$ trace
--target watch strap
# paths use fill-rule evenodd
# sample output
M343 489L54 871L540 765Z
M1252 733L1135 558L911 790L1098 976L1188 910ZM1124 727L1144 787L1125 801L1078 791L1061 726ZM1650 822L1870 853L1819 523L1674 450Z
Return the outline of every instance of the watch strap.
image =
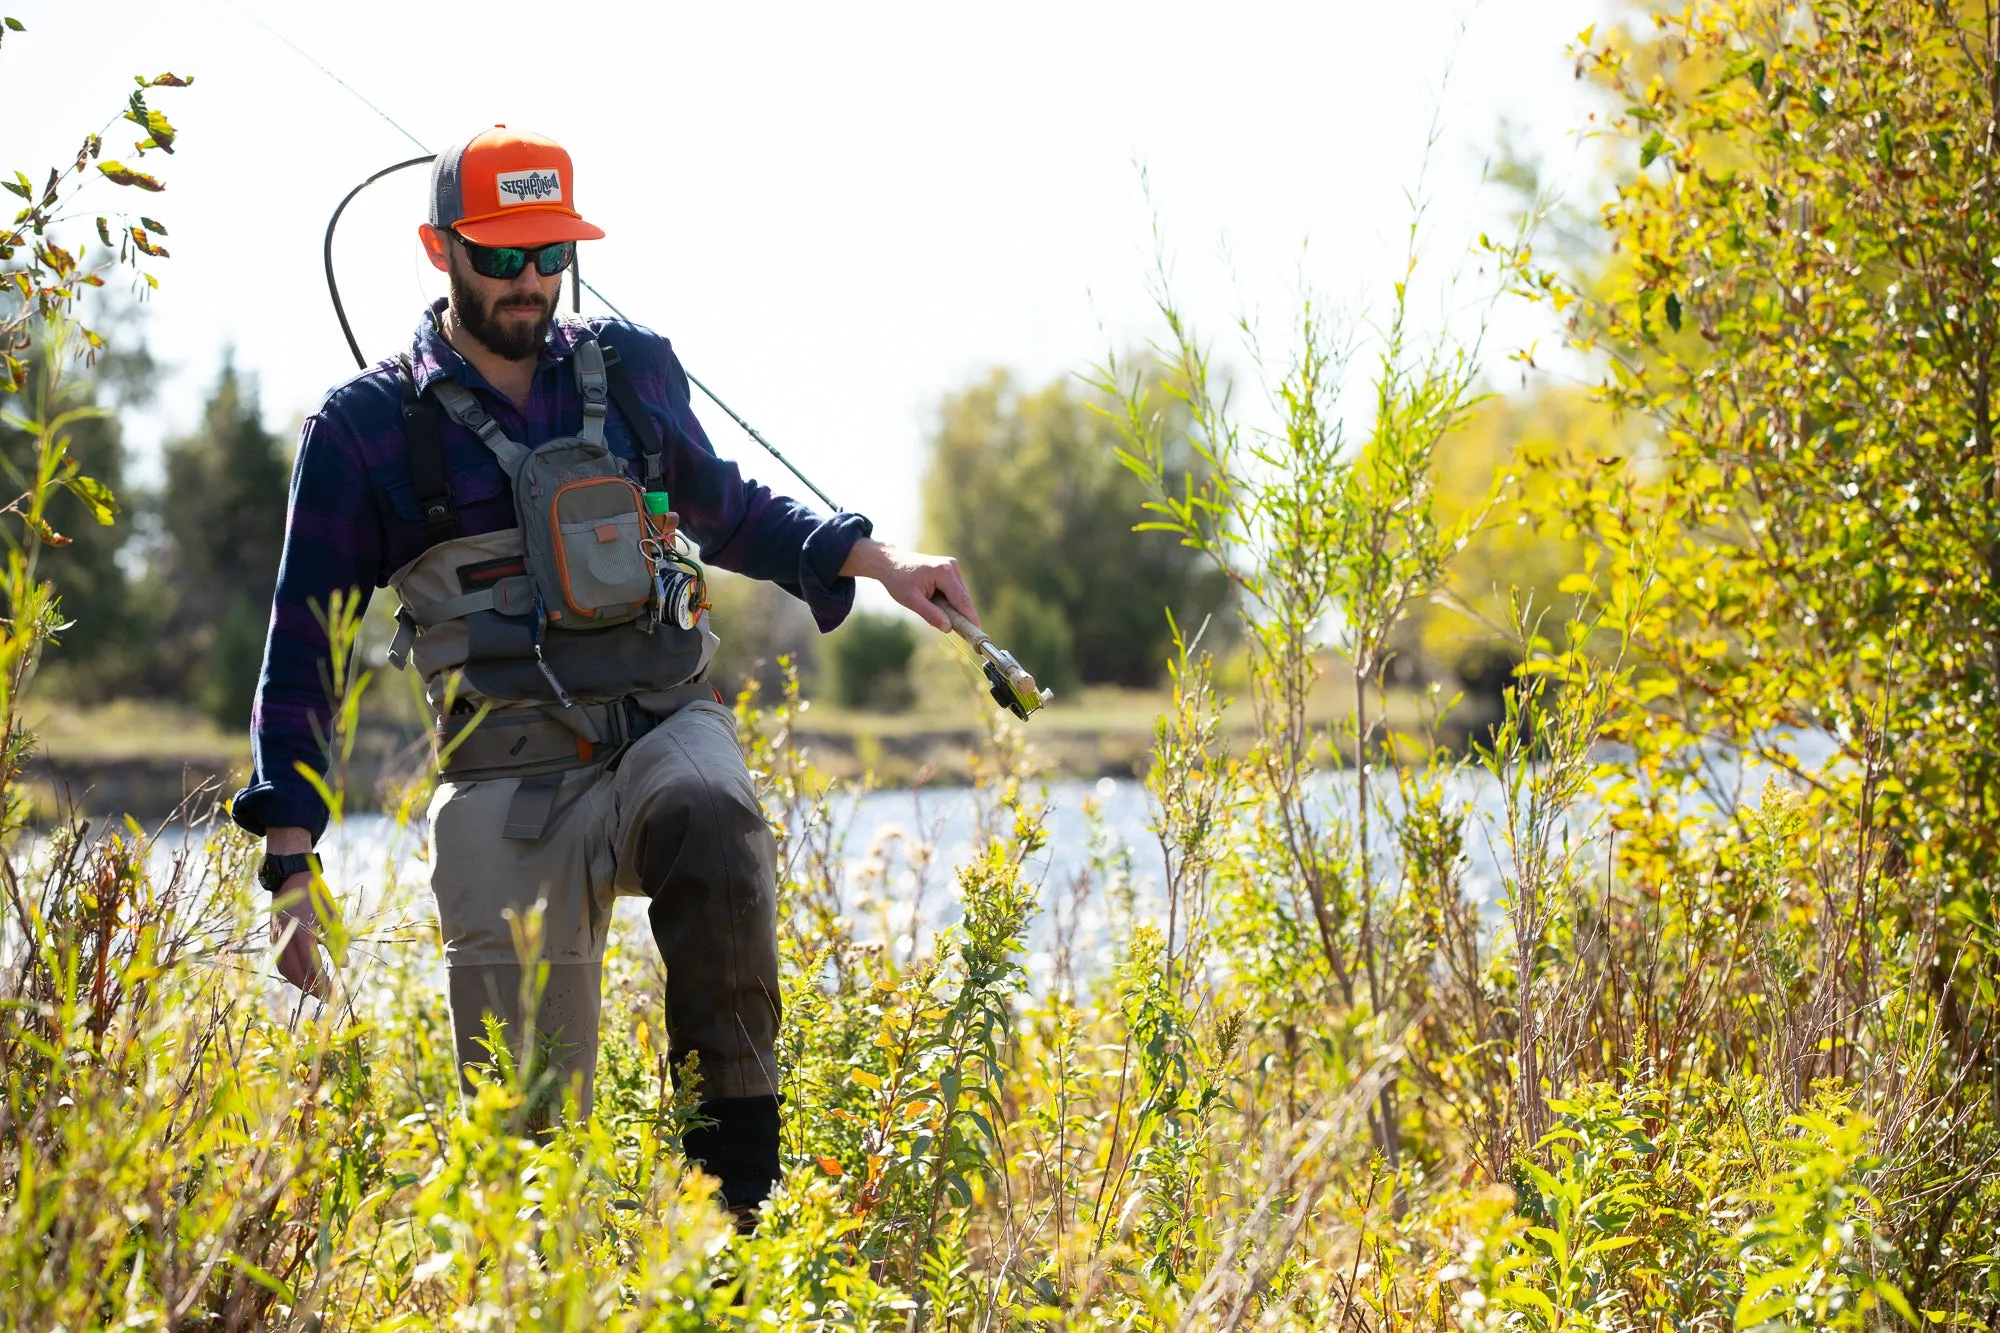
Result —
M320 858L316 854L309 853L266 854L259 867L258 876L260 884L267 892L276 893L281 889L286 880L297 874L309 872L319 874L321 866Z

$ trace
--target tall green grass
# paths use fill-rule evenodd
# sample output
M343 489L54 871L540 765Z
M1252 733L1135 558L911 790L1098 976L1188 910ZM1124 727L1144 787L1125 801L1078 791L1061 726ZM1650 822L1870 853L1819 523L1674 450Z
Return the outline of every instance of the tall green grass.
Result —
M1991 989L1939 987L1921 896L1892 932L1826 890L1857 870L1778 788L1726 821L1687 823L1665 879L1643 879L1578 827L1612 828L1653 796L1593 742L1631 683L1624 624L1659 592L1643 561L1612 570L1597 612L1518 627L1529 665L1488 750L1465 757L1380 724L1382 645L1413 599L1435 593L1457 537L1428 517L1432 453L1472 403L1472 353L1386 344L1366 438L1344 440L1331 406L1344 367L1314 324L1277 385L1281 428L1249 432L1210 388L1209 355L1161 289L1168 330L1157 376L1106 375L1125 396L1128 463L1156 484L1154 518L1209 554L1237 585L1251 652L1255 739L1231 744L1199 635L1180 643L1148 781L1165 910L1139 919L1126 850L1098 835L1088 871L1057 894L1057 966L1044 978L1023 970L1048 823L1025 732L1002 718L976 761L976 845L951 876L963 917L925 948L888 946L859 932L836 788L793 743L797 691L737 701L743 743L780 839L786 1176L752 1236L740 1236L678 1150L699 1071L667 1068L659 968L642 938L620 931L607 964L603 1057L591 1120L536 1133L550 1089L500 1059L460 1107L432 928L411 885L331 940L339 980L324 1007L275 983L250 842L211 818L170 862L140 828L26 830L10 803L0 1004L0 1320L17 1328L1103 1328L1550 1329L1864 1328L1917 1319L1976 1328L2000 1310L1991 1222L2000 1215ZM58 615L35 571L37 505L65 467L59 383L50 375L35 423L44 461L14 509L0 646L10 785L30 747L17 702ZM1472 771L1504 792L1505 914L1487 922L1465 887ZM1201 489L1164 490L1152 392L1180 394L1208 470ZM1325 626L1341 612L1359 702L1332 728L1306 715ZM1083 968L1062 943L1092 898L1114 923L1112 966ZM1333 754L1358 754L1364 777L1330 802L1313 776ZM371 682L336 671L344 729ZM1880 1002L1853 1011L1861 967Z

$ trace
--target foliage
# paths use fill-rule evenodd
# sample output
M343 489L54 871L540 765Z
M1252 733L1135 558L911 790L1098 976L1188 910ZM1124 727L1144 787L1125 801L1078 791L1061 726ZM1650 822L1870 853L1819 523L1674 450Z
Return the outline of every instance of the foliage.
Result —
M157 663L159 692L200 701L219 725L236 730L248 725L283 542L289 469L281 439L264 428L257 394L227 356L197 432L168 442L165 483L159 503L164 546L155 576L159 601L167 607L165 637Z
M117 410L144 400L150 390L154 367L146 351L108 342L88 377L66 376L61 380L59 407L86 409L69 427L67 453L80 469L75 487L52 497L47 515L52 530L65 540L43 552L48 575L60 597L68 625L49 647L45 688L94 702L130 691L152 648L158 622L135 592L122 560L134 536L125 501L123 438ZM0 422L0 463L14 492L26 491L38 464L39 438L25 429ZM37 325L44 346L25 358L32 375L41 357L60 350L49 345L48 336L60 337L59 326Z
M146 291L159 286L146 261L169 257L160 240L167 228L150 217L115 211L94 216L95 249L86 241L68 249L56 238L60 225L90 216L94 188L109 183L155 194L166 187L156 178L114 159L103 159L103 137L122 121L135 125L144 137L133 143L134 161L154 151L172 154L178 135L163 113L148 104L151 89L187 87L193 80L166 72L151 78L139 77L123 111L95 133L85 135L73 160L52 166L41 184L17 167L0 184L25 205L0 231L0 294L12 304L0 307L1 392L18 393L30 382L30 364L22 354L31 347L33 325L73 315L77 298L86 289L104 286L106 274L128 266ZM85 324L73 324L86 356L93 356L106 345L103 336ZM0 18L0 34L26 31L19 19Z
M1155 855L1142 859L1096 822L1071 882L1043 884L1050 823L1021 728L1001 714L978 758L970 848L953 873L957 913L918 914L942 862L928 825L855 855L842 820L853 803L799 752L797 684L738 696L739 735L780 844L785 1181L743 1237L678 1159L685 1116L660 1047L663 978L625 930L614 934L596 1112L550 1135L528 1132L553 1089L500 1055L461 1110L434 981L440 945L397 879L364 915L356 883L375 868L330 861L323 890L354 911L329 942L338 988L324 1008L271 988L243 840L65 828L0 843L7 921L0 954L0 1293L23 1326L737 1328L1873 1329L2000 1322L2000 1119L1986 787L1993 729L1971 724L1984 573L1937 592L1930 626L1885 573L1968 556L1941 536L1922 554L1893 545L1934 496L1977 519L1973 463L1886 432L1842 476L1929 465L1916 507L1826 489L1826 468L1851 435L1816 414L1862 363L1914 368L1944 327L1835 345L1750 268L1686 291L1674 322L1644 284L1733 253L1694 180L1680 97L1707 97L1703 152L1843 162L1836 109L1886 69L1911 96L1991 47L1932 41L1941 11L1854 2L1781 27L1767 10L1716 3L1584 54L1596 72L1697 67L1640 90L1624 128L1647 172L1607 213L1622 256L1590 290L1511 248L1514 270L1621 358L1607 391L1632 449L1610 464L1551 449L1522 500L1582 557L1551 606L1516 592L1484 609L1521 664L1490 737L1475 756L1381 722L1380 682L1413 605L1443 590L1486 505L1440 506L1438 460L1475 405L1478 350L1407 335L1408 274L1371 345L1366 414L1344 435L1341 334L1308 310L1271 394L1285 412L1269 433L1233 417L1204 344L1162 283L1155 364L1106 367L1126 465L1161 522L1230 583L1249 652L1250 733L1227 733L1205 630L1174 627L1147 791ZM19 693L58 614L35 566L74 416L40 415L33 482L7 514L0 699L17 765ZM336 645L327 801L337 810L366 672L347 669L355 621L347 599L324 610ZM1977 435L1948 367L1923 384L1884 377L1869 391ZM1299 704L1334 641L1357 687L1354 713L1323 727ZM1727 380L1795 408L1782 442L1719 415ZM1781 321L1715 354L1690 342L1748 312ZM1824 316L1886 311L1888 277ZM1855 246L1895 236L1893 216L1855 213ZM1055 930L1047 971L1028 967L1038 909ZM1873 601L1829 574L1829 544Z
M1077 682L1144 686L1156 683L1170 642L1166 612L1191 625L1219 606L1223 586L1197 554L1160 537L1132 533L1142 488L1114 461L1115 425L1065 378L1033 393L1020 388L1002 371L944 400L923 481L925 543L958 556L987 628L1034 672L1039 683L1063 693ZM1183 470L1195 460L1178 453L1168 465Z
M709 668L708 678L732 694L746 682L754 679L765 693L774 693L783 687L784 673L779 665L780 658L790 658L807 687L817 687L821 636L810 612L800 600L772 583L738 576L712 567L706 570L713 621L721 640Z
M915 697L910 668L917 649L917 634L905 616L856 611L828 638L827 649L832 669L832 690L842 707L894 712L908 707Z

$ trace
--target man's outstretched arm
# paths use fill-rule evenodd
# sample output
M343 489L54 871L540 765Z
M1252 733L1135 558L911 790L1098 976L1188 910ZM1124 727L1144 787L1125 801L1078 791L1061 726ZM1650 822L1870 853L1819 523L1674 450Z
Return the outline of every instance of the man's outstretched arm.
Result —
M843 578L867 577L878 581L899 604L913 611L942 632L951 629L947 617L931 602L932 593L939 593L976 625L979 619L955 558L906 551L865 536L854 544L839 572Z

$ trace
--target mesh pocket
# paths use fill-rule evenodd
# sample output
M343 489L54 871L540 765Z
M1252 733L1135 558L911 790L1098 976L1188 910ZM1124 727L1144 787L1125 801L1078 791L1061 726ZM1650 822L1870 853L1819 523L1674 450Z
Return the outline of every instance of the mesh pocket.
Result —
M641 491L624 478L595 477L575 481L558 488L549 502L549 530L563 602L580 618L602 620L628 617L644 606L651 592L651 569L639 546L647 532Z

